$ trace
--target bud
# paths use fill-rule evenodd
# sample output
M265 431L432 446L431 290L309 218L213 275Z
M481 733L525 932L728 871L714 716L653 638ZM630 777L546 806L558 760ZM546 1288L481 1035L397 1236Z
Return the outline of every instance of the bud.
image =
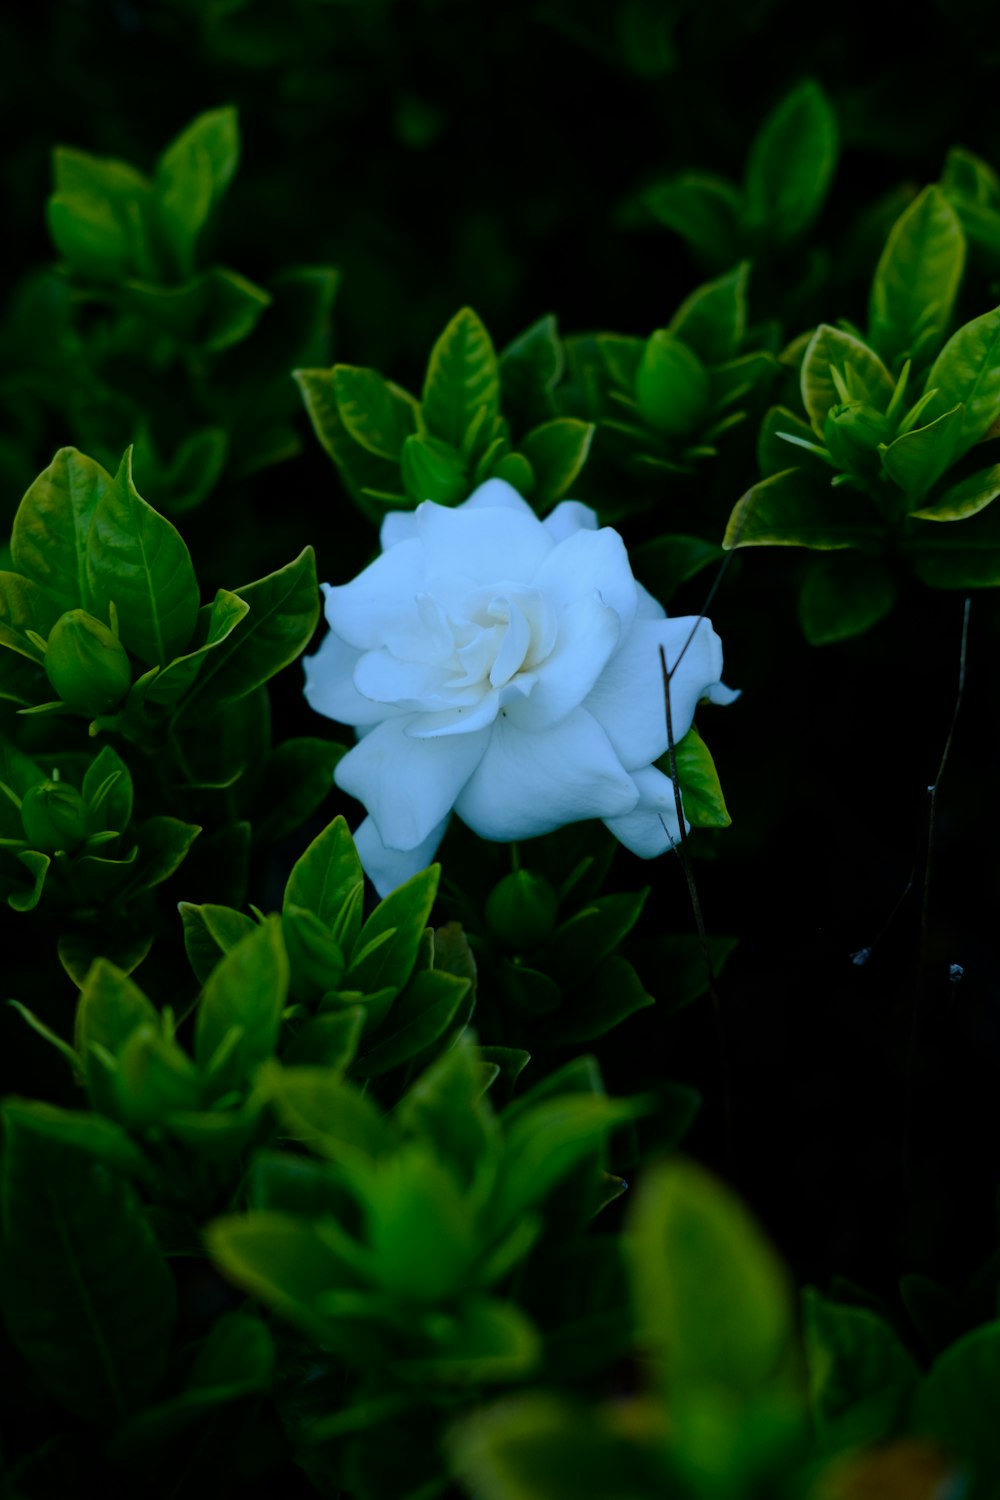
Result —
M550 935L555 922L558 899L550 883L544 876L523 869L511 873L502 879L492 891L486 903L486 920L493 934L513 950L525 951L540 944Z
M63 614L55 624L48 638L44 662L49 681L61 699L69 706L89 715L107 714L118 707L131 685L131 667L128 657L115 632L82 609L73 609Z
M87 838L88 812L84 799L77 790L61 781L51 780L31 786L24 794L21 806L21 816L25 837L32 849L46 853L61 851L71 853Z
M891 442L893 434L889 420L874 408L859 402L834 405L827 414L824 425L824 438L827 447L837 466L848 472L872 477L879 472L880 464L879 445Z

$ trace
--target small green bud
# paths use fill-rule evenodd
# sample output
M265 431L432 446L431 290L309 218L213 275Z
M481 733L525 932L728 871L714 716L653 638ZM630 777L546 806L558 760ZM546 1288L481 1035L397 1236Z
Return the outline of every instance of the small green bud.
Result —
M25 792L21 806L21 815L25 838L33 850L52 854L58 850L72 853L86 839L88 830L88 812L86 804L80 792L63 782L52 779L32 786Z
M879 445L891 442L893 434L889 420L874 408L859 402L851 402L833 406L827 414L824 425L824 439L831 456L842 470L860 475L873 476L878 473L880 465Z
M73 609L63 614L53 627L48 639L44 662L47 675L54 690L67 705L89 715L107 714L118 707L131 685L131 667L128 657L115 632L82 609Z
M486 920L493 934L509 947L517 951L526 951L542 943L551 933L555 923L558 899L550 883L544 876L522 869L508 874L494 888L486 902Z

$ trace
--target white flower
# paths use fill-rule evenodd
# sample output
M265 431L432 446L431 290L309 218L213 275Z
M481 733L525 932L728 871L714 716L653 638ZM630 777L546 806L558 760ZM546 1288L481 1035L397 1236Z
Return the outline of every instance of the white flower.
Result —
M579 502L564 501L542 522L511 486L494 478L454 509L426 501L413 512L392 512L382 523L380 556L348 585L324 587L329 634L305 666L307 700L316 711L356 728L360 742L338 763L334 780L369 811L355 838L363 865L382 896L432 860L453 811L483 838L504 841L530 838L582 819L601 818L622 842L643 858L662 854L679 836L672 782L652 764L668 748L659 646L672 669L696 623L693 618L666 619L664 610L633 577L622 538ZM674 741L687 733L699 698L726 704L737 695L721 684L722 645L708 621L702 620L670 681Z

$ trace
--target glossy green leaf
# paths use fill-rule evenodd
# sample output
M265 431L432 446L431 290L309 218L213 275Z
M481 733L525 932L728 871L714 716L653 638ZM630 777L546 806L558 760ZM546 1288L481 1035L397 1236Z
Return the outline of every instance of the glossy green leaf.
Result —
M40 901L46 877L51 861L47 854L31 850L20 850L17 855L18 860L25 868L30 878L30 885L11 892L7 898L9 907L20 912L34 911Z
M362 927L351 953L344 988L371 992L389 986L401 989L409 977L415 963L422 935L427 925L437 892L441 865L434 864L410 879L383 900Z
M529 462L535 477L535 484L531 492L532 503L538 509L543 510L566 495L586 462L595 430L593 425L570 417L560 417L533 429L520 440L519 451Z
M804 579L799 598L799 620L806 639L813 645L829 644L864 633L888 613L895 602L896 588L892 575L882 560L854 553L838 553L812 562Z
M723 267L731 265L738 259L742 236L741 219L745 208L740 191L725 180L707 173L687 172L652 186L643 195L644 205L653 218L679 234L691 245L692 249L710 263Z
M990 587L1000 584L1000 507L988 505L966 519L947 525L930 525L923 521L915 521L900 542L900 548L909 558L918 577L931 587L955 589Z
M117 608L122 643L146 664L164 666L189 645L198 614L199 591L188 549L174 526L142 500L133 484L129 448L111 486L105 490L93 513L86 545L87 577L93 604L106 618L111 601Z
M437 341L430 355L421 398L422 419L431 435L460 449L467 432L480 407L486 407L489 416L498 411L500 390L499 365L489 334L472 308L464 307L453 317Z
M802 469L792 468L771 476L755 485L742 497L731 514L723 541L723 548L767 545L808 547L817 550L832 550L873 546L884 536L885 526L873 504L867 497L846 486L835 489L827 485L819 485Z
M579 1045L606 1034L636 1012L655 1003L654 997L647 992L633 965L620 955L612 953L598 963L579 994L541 1025L539 1035L547 1044L562 1046Z
M308 736L283 740L268 756L255 797L252 820L254 845L267 848L301 827L333 791L333 773L338 762L347 752L347 747L332 741Z
M234 108L226 107L201 114L177 136L161 155L156 167L155 188L161 225L173 253L174 261L182 275L189 273L193 267L196 242L211 210L224 193L237 168L240 148L237 114Z
M130 893L135 894L163 883L178 869L195 840L201 833L200 827L166 815L155 815L145 820L137 830L138 858L135 872L129 883Z
M2 1299L8 1331L41 1380L69 1410L101 1426L114 1426L148 1397L165 1368L177 1305L172 1277L136 1195L124 1178L81 1149L50 1133L33 1105L9 1101L5 1107L4 1212Z
M869 338L886 361L897 368L909 356L917 365L929 363L947 329L965 265L965 237L957 215L939 187L932 185L924 189L894 224L874 274L869 301Z
M319 618L320 606L314 550L308 546L292 562L255 582L233 590L249 607L249 612L209 654L199 673L195 689L185 705L185 723L197 723L251 693L298 657L311 638Z
M266 1072L267 1084L274 1108L286 1131L291 1137L332 1161L373 1162L390 1148L392 1137L387 1124L374 1104L358 1089L323 1067L299 1067L279 1068L275 1066Z
M822 446L812 426L787 408L776 406L768 409L760 425L757 440L757 459L762 478L768 478L787 469L792 462L801 466L818 477L820 483L828 483L834 471L834 466L803 445ZM786 434L798 440L795 444L781 434Z
M141 1026L131 1033L120 1052L115 1080L115 1095L122 1122L134 1129L163 1128L173 1111L197 1111L202 1106L204 1090L198 1070L184 1051L153 1026Z
M56 615L76 607L90 608L92 600L86 562L88 537L95 512L112 487L112 477L98 464L74 448L62 448L26 492L15 515L11 538L11 554L15 568L40 587L54 606Z
M526 423L543 422L556 413L553 391L563 372L564 360L556 318L548 313L511 341L499 355L499 371L504 401L522 414Z
M914 516L929 520L947 522L962 520L981 511L1000 494L1000 465L996 464L974 473L951 485L928 506L913 512Z
M108 829L125 831L131 819L133 795L132 778L124 762L112 745L105 745L88 765L81 787L82 794L90 809L90 832ZM107 786L108 778L117 778Z
M960 404L928 424L905 433L882 450L883 468L911 499L921 499L957 457L960 449L965 415L964 409Z
M746 172L746 193L749 224L761 228L781 244L805 232L821 210L836 168L839 148L837 120L822 87L808 79L791 90L765 119L751 145Z
M470 980L435 970L426 970L412 976L376 1034L375 1043L359 1057L353 1068L358 1076L364 1078L374 1077L416 1056L446 1033L470 989Z
M396 1367L399 1373L408 1380L453 1383L513 1381L525 1377L538 1363L542 1350L540 1335L526 1313L510 1302L483 1296L465 1298L455 1316L436 1339L438 1349L432 1358L401 1360Z
M243 1031L230 1057L226 1077L233 1077L235 1087L250 1081L258 1065L272 1056L277 1042L282 1013L288 995L289 973L278 917L269 917L228 951L209 977L199 1001L194 1040L195 1057L200 1068L206 1070L233 1026Z
M352 1064L359 1048L366 1017L365 1006L361 1004L323 1013L306 1020L285 1048L282 1061L290 1067L314 1066L340 1074L344 1073Z
M912 1413L911 1429L944 1445L971 1472L966 1500L991 1500L1000 1485L1000 1453L996 1441L996 1428L988 1395L1000 1380L1000 1322L992 1321L963 1336L943 1353L919 1386Z
M350 437L340 417L334 389L333 371L322 369L297 369L292 372L318 440L336 465L343 481L355 503L370 520L379 523L388 509L406 508L398 465L369 453ZM391 500L374 498L391 494Z
M146 691L144 701L150 705L173 707L194 682L209 654L228 638L249 612L250 605L236 594L224 589L219 589L211 605L199 609L195 627L195 640L203 638L194 650L171 661L153 680Z
M724 556L723 549L717 544L696 536L666 534L656 537L631 549L630 555L634 572L659 602L667 603L679 586L712 564L721 562Z
M672 436L685 436L695 429L704 412L708 398L708 375L697 354L672 333L664 329L655 331L648 341L636 375L636 396L641 413L653 427Z
M699 287L686 298L670 321L668 330L690 347L705 364L712 365L733 359L737 354L746 331L747 317L747 289L751 263L744 261L725 275Z
M204 985L222 957L253 931L256 925L252 918L241 912L221 905L179 902L178 909L182 922L185 950L199 983Z
M642 1338L657 1351L669 1389L680 1392L707 1385L752 1397L781 1376L795 1339L792 1290L783 1267L743 1205L718 1181L692 1162L674 1159L648 1173L633 1205L629 1237L635 1300L643 1325Z
M457 504L466 497L471 487L465 463L459 451L450 443L428 434L412 434L403 442L400 464L400 474L407 494L413 504L420 504L427 499L446 506Z
M635 891L598 896L561 924L554 933L545 954L545 969L564 987L585 981L597 962L616 948L638 921L649 894L649 887Z
M313 1340L327 1331L328 1322L317 1306L318 1300L344 1278L339 1260L308 1221L289 1214L262 1211L214 1219L204 1232L209 1255L227 1279L293 1324Z
M711 753L694 725L673 748L684 809L688 821L695 827L728 827L731 823L718 775ZM671 775L669 757L659 763L665 774Z
M960 327L948 341L935 361L927 377L926 389L937 393L925 412L924 421L930 421L960 404L965 408L961 434L956 449L956 457L981 440L1000 416L1000 308L996 308Z
M800 372L801 396L815 432L822 438L824 421L829 410L842 401L830 369L835 369L839 375L853 381L858 389L858 398L881 412L887 407L895 388L894 381L885 365L873 349L851 334L827 324L820 324L806 348Z
M374 369L336 364L333 368L333 390L341 421L350 437L370 453L394 463L399 463L405 439L417 430L419 404L403 389L386 380Z
M364 879L361 864L346 821L342 815L338 815L312 842L296 862L289 876L284 893L284 906L294 905L310 911L327 927L333 926L346 903ZM342 934L342 944L348 952L352 949L360 929L361 914L358 908L349 928Z
M920 1378L918 1365L890 1325L874 1311L831 1300L809 1286L803 1292L805 1344L813 1419L821 1440L838 1447L868 1444L894 1435L906 1413Z
M646 1101L611 1099L602 1094L564 1094L541 1101L519 1113L505 1129L505 1147L501 1175L490 1210L498 1226L506 1226L529 1208L541 1203L560 1181L597 1149L612 1129L646 1111Z
M0 572L0 644L35 663L42 663L44 659L42 648L26 633L30 630L46 638L60 613L59 607L47 592L29 578L15 572Z

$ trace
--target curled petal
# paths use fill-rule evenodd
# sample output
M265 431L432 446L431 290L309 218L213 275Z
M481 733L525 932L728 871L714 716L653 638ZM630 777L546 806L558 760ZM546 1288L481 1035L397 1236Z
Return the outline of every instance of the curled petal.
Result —
M418 539L400 542L381 555L348 584L336 587L324 585L326 600L325 614L329 624L344 640L362 650L378 649L384 642L387 630L400 628L403 618L412 616L415 629L419 626L416 605L417 594L423 591L425 568L424 550Z
M439 696L447 680L447 673L439 666L399 660L384 649L361 654L354 669L354 685L362 696L381 705L400 704L413 710L428 700Z
M556 543L561 542L581 529L596 531L599 526L598 516L593 509L578 501L567 500L559 503L544 520L543 524Z
M637 608L637 587L622 538L610 527L598 531L578 530L557 545L543 562L532 580L533 586L541 592L557 610L578 599L596 592L604 604L614 610L620 621L622 640L631 626Z
M358 692L353 681L354 670L362 655L360 651L344 642L335 632L329 631L317 651L303 661L305 673L305 697L314 710L338 722L357 726L376 723L403 710L372 701Z
M426 500L416 510L418 534L436 575L458 574L468 576L479 584L528 583L554 545L542 524L531 512L505 507L451 509ZM392 558L407 544L403 544L385 555Z
M511 704L508 712L512 725L527 732L542 731L559 722L587 699L618 643L619 619L614 610L606 606L596 594L578 599L567 606L559 617L559 631L555 647L544 662L530 675L534 679L530 694Z
M335 784L365 805L384 844L401 851L414 849L429 837L430 831L445 818L482 757L490 737L490 730L444 738L417 739L405 734L415 716L388 719L377 725L338 763L334 773Z
M426 739L468 734L489 727L496 718L503 699L503 690L486 692L478 702L468 706L448 707L442 711L418 713L405 732L411 738Z
M696 622L696 617L654 620L638 619L621 649L613 656L584 704L605 729L623 764L630 769L649 765L667 750L666 718L659 647L663 645L669 670L684 652L670 684L672 725L675 744L681 740L691 725L697 703L722 676L722 649L720 640L706 619ZM697 622L697 630L688 643Z
M633 810L619 817L604 820L610 831L635 854L642 858L652 858L660 855L679 842L680 832L672 781L653 766L631 773L640 794L639 801ZM690 828L689 822L685 818L685 832Z
M432 862L451 818L447 817L432 829L424 841L410 850L402 851L387 847L380 838L373 820L369 815L359 826L354 835L354 842L363 867L382 899Z
M577 708L556 726L540 732L521 733L508 716L501 714L493 728L488 748L457 800L455 810L471 829L486 838L501 841L532 837L582 819L623 815L635 805L639 794L631 777L625 772L604 731L588 713Z

